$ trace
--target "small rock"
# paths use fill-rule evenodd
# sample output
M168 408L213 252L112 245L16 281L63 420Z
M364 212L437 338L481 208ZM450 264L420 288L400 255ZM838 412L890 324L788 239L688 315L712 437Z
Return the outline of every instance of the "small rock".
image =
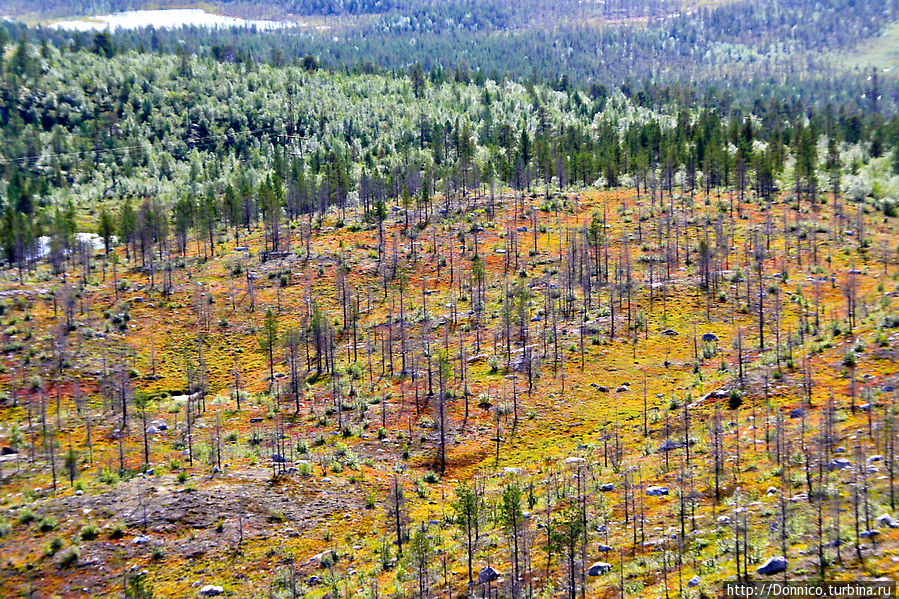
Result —
M250 419L250 423L258 423L263 422L264 419L261 417L253 417L251 418Z
M572 456L565 459L564 462L567 465L580 464L585 462L584 458Z
M899 521L894 520L891 515L887 514L883 514L878 516L876 520L877 525L886 526L890 528L899 528Z
M208 597L220 595L224 592L223 587L219 586L211 585L204 585L200 590L200 594L205 597Z
M612 551L612 547L607 545L601 544L597 546L597 551L602 552L608 552Z
M282 463L286 462L286 460L283 455L277 454L272 454L272 458L271 456L272 461L278 463Z
M872 538L876 537L880 535L880 531L876 529L871 529L873 530L865 530L858 535L862 538Z
M724 515L717 518L717 523L722 526L731 524L731 518L728 516Z
M667 440L661 444L657 452L662 452L671 451L680 448L681 444L678 441Z
M661 486L651 486L646 489L646 494L650 496L657 496L668 495L669 491L667 487Z
M843 458L835 458L828 463L828 469L832 471L837 470L848 468L851 464L850 460Z
M515 476L519 476L522 472L521 468L513 467L506 467L504 470L504 475Z
M663 331L662 330L662 334L668 336L677 336L678 332L670 328L669 328Z
M773 575L785 571L788 567L788 562L783 556L774 556L769 558L761 566L757 568L757 573L764 575Z
M701 338L703 342L710 343L719 341L718 340L718 338L715 334L711 333L704 333Z
M609 492L613 491L615 486L614 483L606 483L602 485L601 484L600 491L605 492Z
M699 585L701 581L700 577L698 575L694 576L688 581L687 586L692 588Z
M478 584L484 584L495 581L500 577L500 573L491 566L487 566L481 570L478 576Z
M321 579L318 575L313 575L308 578L307 583L310 586L315 586L321 583Z
M149 537L142 535L138 536L137 536L132 539L132 544L140 545L149 543L150 541Z
M802 417L804 414L804 410L801 408L796 408L790 411L790 418L793 419Z
M592 564L587 572L588 576L598 576L603 574L612 570L612 565L606 562L599 561Z

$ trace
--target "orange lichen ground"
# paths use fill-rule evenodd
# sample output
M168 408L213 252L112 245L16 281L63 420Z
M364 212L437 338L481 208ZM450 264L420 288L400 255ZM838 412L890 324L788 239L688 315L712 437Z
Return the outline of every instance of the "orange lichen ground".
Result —
M712 581L734 578L733 558L718 556L726 535L707 528L734 501L759 502L751 549L755 562L781 546L766 524L778 508L765 489L782 484L764 443L763 418L803 405L803 370L811 374L811 401L806 420L786 419L790 442L806 444L820 429L822 407L831 395L839 405L893 402L897 382L895 329L880 327L883 317L894 314L896 220L866 215L866 239L836 233L831 205L793 207L778 201L768 214L760 202L746 200L731 219L730 196L654 200L631 189L568 194L562 212L540 210L545 198L501 196L493 221L485 215L486 198L471 199L463 214L430 222L417 233L414 261L402 216L389 218L384 227L384 264L378 265L378 230L351 211L341 224L333 214L315 227L307 260L301 222L289 228L291 254L260 263L264 231L241 232L239 252L231 232L220 232L213 257L203 261L195 239L185 257L174 257L172 295L163 296L159 264L153 289L147 272L123 258L115 278L130 282L116 297L111 266L98 254L90 280L57 279L40 267L20 283L6 276L2 384L8 397L0 413L2 445L17 445L18 455L4 458L2 500L8 529L0 541L0 595L78 596L121 596L123 581L145 569L158 596L193 596L206 584L219 584L233 596L262 596L272 587L307 586L314 595L356 596L377 587L382 594L417 584L409 567L382 569L383 546L396 557L383 507L389 479L398 472L407 486L411 520L440 523L431 591L465 589L464 551L446 519L456 482L483 479L490 493L499 492L505 468L520 468L523 485L539 487L554 476L569 481L564 457L585 457L595 481L621 483L621 470L608 462L610 436L617 434L626 465L638 467L641 483L677 487L680 450L658 453L666 425L676 436L684 402L691 402L701 475L694 482L703 544L694 544L678 569L666 566L669 590L700 572L703 592L718 592ZM566 255L596 214L607 218L608 256L633 267L632 294L615 299L615 337L611 339L608 291L597 290L582 346L580 322L559 316L561 363L552 364L555 346L544 342L543 292L550 283L564 289ZM436 412L428 402L427 374L415 381L400 375L399 330L394 324L393 376L381 352L389 312L399 319L399 292L393 280L385 293L381 272L395 256L407 279L402 301L419 372L423 372L421 305L437 323L427 335L434 356L444 347L450 360L446 472L423 482L437 464ZM275 313L279 332L307 325L311 301L325 314L334 331L345 431L338 430L333 379L306 371L306 351L301 348L301 408L296 412L283 346L275 349L275 391L261 341L266 310ZM618 492L590 501L615 525L590 540L622 547L629 596L665 596L658 547L632 545ZM525 373L505 370L501 296L518 281L536 283L526 309L530 341L543 356L531 391ZM862 565L847 547L833 578L896 576L896 532L885 529ZM742 302L747 283L733 275L738 269L748 277L755 297L758 277L745 249L770 220L773 233L762 267L766 344L760 352L757 314ZM708 424L716 401L724 412L728 459L721 482L728 503L715 504L708 472ZM664 263L657 263L650 307L648 261L668 240L661 211L672 206L679 221L680 255L663 290ZM476 352L470 288L475 225L478 247L486 265L487 302L482 319L480 352ZM712 244L732 248L722 260L718 295L710 298L701 288L696 249L706 239ZM678 500L672 496L641 498L646 538L677 524ZM865 440L869 410L846 411L839 424L847 446L884 447L874 432ZM205 381L205 410L193 422L193 465L188 464L184 398L190 382ZM501 534L493 531L477 555L478 569L488 563L508 572L508 548ZM350 327L345 329L338 283L342 275L360 307L355 361ZM560 585L558 555L547 579L540 530L533 529L534 586ZM148 436L152 475L135 475L144 464L144 426L133 396L147 397L146 424L165 422L168 430ZM64 310L51 299L66 283L76 290L74 331L57 334ZM727 399L700 400L714 389L738 389L738 351L745 371L741 408L729 412ZM813 542L791 542L795 574L815 572ZM845 327L849 279L858 299L858 323L850 334ZM590 584L591 595L616 596L618 573ZM120 436L121 407L116 398L122 385L128 398L128 434ZM800 311L813 314L817 305L819 327L800 336ZM277 477L269 457L280 451L295 471ZM828 230L814 235L815 249L797 233L812 224ZM795 518L796 526L810 527L808 500ZM64 464L70 447L76 457L74 485ZM879 480L871 503L885 505L885 481ZM50 439L55 439L56 491L48 458ZM340 557L331 565L312 558L328 549ZM508 233L519 229L517 258L510 252ZM235 364L242 395L240 412L234 399ZM467 369L468 419L459 373ZM861 343L854 368L847 367L846 354ZM221 473L208 451L221 444ZM777 337L786 356L772 364ZM643 394L651 436L643 436ZM519 324L514 324L512 347L520 350ZM714 345L696 339L706 332L718 336ZM800 493L806 482L799 476L790 494ZM80 548L73 563L64 563L72 547ZM65 367L56 363L62 338Z

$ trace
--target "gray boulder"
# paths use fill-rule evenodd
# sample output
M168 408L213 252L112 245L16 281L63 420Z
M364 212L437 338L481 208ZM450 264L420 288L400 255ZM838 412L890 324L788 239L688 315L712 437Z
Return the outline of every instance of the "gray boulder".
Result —
M606 562L599 561L592 564L589 569L587 573L590 576L598 576L603 574L612 570L612 565Z
M880 531L876 529L869 530L865 530L858 535L862 538L874 538L880 535Z
M688 581L687 586L692 588L699 585L701 581L700 577L697 575L695 575Z
M681 443L669 439L663 442L658 449L658 452L662 452L671 451L681 448Z
M669 491L667 487L659 486L651 486L646 489L646 494L650 496L657 496L668 495Z
M478 579L478 584L484 584L495 581L500 577L500 573L491 566L487 566L479 572Z
M216 596L223 594L224 590L222 586L208 585L204 585L200 590L200 595L206 597Z
M768 558L762 565L757 568L757 573L764 575L773 575L785 571L788 567L788 562L783 556L775 556Z
M839 470L847 468L851 466L851 461L846 458L835 458L828 463L828 469L832 471Z
M891 528L899 528L899 521L893 519L891 515L885 513L877 517L876 523L881 526L885 526Z
M601 484L600 491L605 492L609 492L613 491L615 486L614 483L606 483L602 485Z

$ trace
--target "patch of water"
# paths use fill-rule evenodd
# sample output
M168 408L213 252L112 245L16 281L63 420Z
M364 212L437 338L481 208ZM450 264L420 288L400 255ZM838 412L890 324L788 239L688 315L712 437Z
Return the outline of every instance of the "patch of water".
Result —
M250 20L214 14L201 9L162 9L158 10L140 10L126 11L113 14L95 16L87 18L66 20L49 23L49 27L73 31L91 31L125 29L136 29L144 27L167 28L172 29L187 26L194 26L211 28L254 27L259 30L273 30L303 25L299 23L267 20Z

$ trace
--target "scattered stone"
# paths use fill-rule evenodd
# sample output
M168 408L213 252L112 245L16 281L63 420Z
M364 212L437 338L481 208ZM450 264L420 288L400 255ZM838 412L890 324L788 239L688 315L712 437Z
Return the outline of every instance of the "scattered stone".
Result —
M601 484L600 491L605 492L609 492L613 491L615 486L614 483L606 483L602 485Z
M885 526L891 528L899 528L899 521L893 519L891 515L887 514L883 514L877 517L876 522L878 525Z
M310 586L315 586L321 583L321 579L318 575L313 575L308 578L307 583Z
M865 530L858 535L862 538L872 538L876 537L880 535L880 531L876 529L869 530Z
M701 581L701 578L697 575L695 575L688 581L687 586L692 588L699 585Z
M513 467L506 467L504 470L504 475L517 476L521 475L522 471L521 468Z
M762 565L757 568L757 573L764 575L773 575L785 571L788 567L788 562L783 556L774 556L769 558Z
M286 461L285 457L279 454L273 454L271 459L273 460L271 461L278 463L282 463L286 462Z
M579 464L584 463L585 459L584 458L572 456L565 459L564 462L566 465Z
M667 440L662 443L658 449L658 452L662 452L671 451L677 449L681 447L681 443L676 441L671 440Z
M500 573L491 566L487 566L481 570L478 576L478 584L484 584L495 581L500 577Z
M731 524L732 519L728 516L724 515L717 518L717 523L722 526Z
M828 467L829 471L839 470L847 468L851 466L850 460L843 458L835 458L829 462Z
M715 334L711 333L704 333L701 338L703 342L710 343L719 341L718 340L718 338Z
M651 486L646 489L646 494L650 496L657 496L668 495L669 491L667 487L661 486Z
M137 536L132 539L132 544L141 545L149 543L150 541L149 537L142 535L138 536Z
M264 419L261 417L253 417L251 418L250 419L250 423L258 423L263 422Z
M587 573L590 576L598 576L603 574L612 570L612 565L606 562L599 561L592 564L589 569Z
M11 455L15 455L19 452L9 447L5 446L0 449L0 455L6 456Z
M621 393L627 392L630 390L628 386L622 385L616 389L616 392Z
M223 587L219 586L211 585L204 585L200 590L200 594L205 597L208 597L220 595L224 593Z
M612 547L607 545L601 544L597 546L597 551L602 552L608 552L612 551Z
M678 332L670 328L669 328L663 331L662 330L662 334L668 336L677 336Z
M79 489L74 492L74 494L77 496L82 496L83 494L83 490Z
M883 456L878 454L876 454L869 457L868 458L868 462L876 462L881 461L883 460Z
M791 419L800 418L804 415L804 410L801 408L796 408L790 411L790 417Z

